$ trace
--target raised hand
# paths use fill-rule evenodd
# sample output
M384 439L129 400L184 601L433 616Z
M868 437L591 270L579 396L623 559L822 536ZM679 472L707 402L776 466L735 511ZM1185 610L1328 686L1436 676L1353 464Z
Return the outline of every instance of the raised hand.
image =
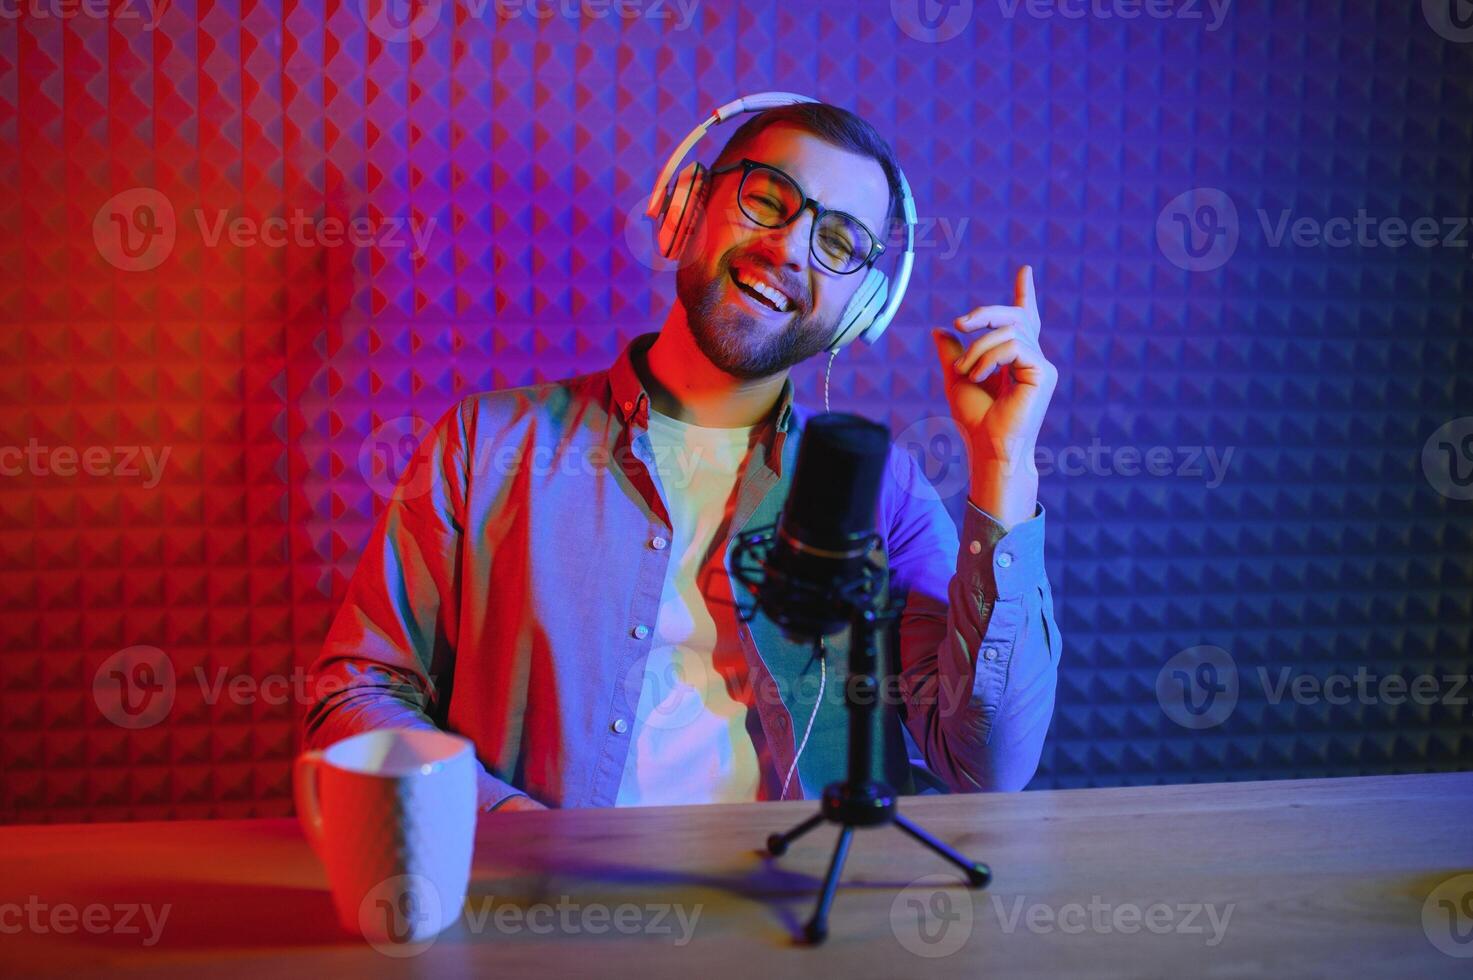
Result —
M973 503L1009 526L1032 516L1036 507L1037 474L1032 461L1043 418L1058 381L1058 370L1040 350L1041 325L1031 265L1019 268L1015 282L1014 305L980 306L955 321L955 328L965 333L983 332L964 349L959 339L941 327L933 331L951 415L968 442Z

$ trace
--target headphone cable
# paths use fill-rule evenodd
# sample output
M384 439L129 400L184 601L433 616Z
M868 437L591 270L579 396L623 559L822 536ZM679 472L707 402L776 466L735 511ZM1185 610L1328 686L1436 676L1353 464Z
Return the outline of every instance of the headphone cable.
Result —
M785 799L789 784L796 769L802 753L807 743L819 709L821 705L826 683L826 657L824 653L824 638L820 636L815 647L815 653L819 660L820 666L820 686L817 697L803 736L783 784L779 800Z
M832 350L829 359L825 369L824 382L824 398L825 412L831 412L829 401L830 383L830 378L831 372L834 362L838 355L838 350Z

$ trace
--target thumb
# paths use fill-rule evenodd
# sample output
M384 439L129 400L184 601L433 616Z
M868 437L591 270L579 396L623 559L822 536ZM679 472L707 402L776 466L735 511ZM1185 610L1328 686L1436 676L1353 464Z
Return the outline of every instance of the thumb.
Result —
M949 385L956 373L954 365L956 361L963 353L963 347L956 337L949 332L941 328L933 328L932 333L938 356L943 372L943 376Z

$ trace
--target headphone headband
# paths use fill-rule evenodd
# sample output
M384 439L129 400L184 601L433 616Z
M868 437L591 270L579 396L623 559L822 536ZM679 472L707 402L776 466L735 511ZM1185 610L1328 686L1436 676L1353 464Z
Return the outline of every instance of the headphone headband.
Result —
M851 308L846 308L839 330L828 349L833 352L860 336L869 344L874 344L896 314L906 291L914 262L914 242L917 219L914 201L909 184L902 170L897 166L897 174L901 195L901 208L905 222L905 248L900 258L894 288L890 287L883 274L872 268L860 288L861 294L884 288L887 293L884 307L866 323L863 316L851 316ZM695 145L715 126L737 115L785 106L819 102L812 98L794 93L771 91L744 96L720 106L691 131L670 156L657 179L645 213L658 223L663 220L671 201L674 177Z

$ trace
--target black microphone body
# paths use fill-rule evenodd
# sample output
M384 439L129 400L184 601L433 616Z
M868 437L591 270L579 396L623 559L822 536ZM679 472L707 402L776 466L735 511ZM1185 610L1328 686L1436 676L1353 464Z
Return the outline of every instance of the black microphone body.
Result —
M790 638L813 640L844 628L852 620L855 594L873 586L868 554L877 543L875 524L881 483L888 460L890 437L887 427L852 414L827 413L813 417L803 429L790 491L773 534L771 547L762 564L762 580L756 591L757 604Z

